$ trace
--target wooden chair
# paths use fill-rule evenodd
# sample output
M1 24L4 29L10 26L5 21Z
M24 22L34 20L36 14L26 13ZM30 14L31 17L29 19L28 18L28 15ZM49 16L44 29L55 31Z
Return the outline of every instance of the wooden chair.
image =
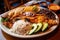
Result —
M8 10L10 10L19 6L31 0L4 0L4 3L5 11Z

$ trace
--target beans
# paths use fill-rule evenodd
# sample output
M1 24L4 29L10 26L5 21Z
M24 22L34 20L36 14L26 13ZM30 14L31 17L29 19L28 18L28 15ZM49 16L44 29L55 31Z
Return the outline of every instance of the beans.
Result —
M52 19L56 19L54 14L50 11L46 9L41 9L39 13L38 11L39 14L45 14L48 18Z

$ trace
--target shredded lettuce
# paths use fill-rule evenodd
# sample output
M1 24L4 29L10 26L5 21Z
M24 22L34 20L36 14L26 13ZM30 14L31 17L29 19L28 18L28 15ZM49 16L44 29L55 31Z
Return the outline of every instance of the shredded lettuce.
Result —
M8 18L1 18L1 20L0 18L1 22L8 21Z

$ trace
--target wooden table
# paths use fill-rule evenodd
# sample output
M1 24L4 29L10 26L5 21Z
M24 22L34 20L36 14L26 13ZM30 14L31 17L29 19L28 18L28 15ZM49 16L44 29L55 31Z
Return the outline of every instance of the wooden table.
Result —
M0 40L60 40L60 25L55 29L57 30L55 30L49 34L41 37L34 38L26 39L13 37L7 34L0 29ZM57 14L59 17L60 20L60 14Z

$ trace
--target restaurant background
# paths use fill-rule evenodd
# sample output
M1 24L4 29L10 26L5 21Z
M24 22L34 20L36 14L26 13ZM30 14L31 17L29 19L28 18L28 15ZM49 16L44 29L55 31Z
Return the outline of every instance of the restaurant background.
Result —
M0 0L0 14L4 13L5 12L9 10L7 9L6 9L5 5L6 7L5 1L7 0ZM46 0L49 1L52 3L54 2L56 4L60 5L60 0ZM19 3L21 3L21 0L17 0L19 1L13 3L12 6L16 6L14 7L18 6ZM29 2L27 0L23 0L24 2L23 3ZM43 1L45 0L40 0ZM12 0L10 0L10 1L11 1ZM31 0L29 0L29 1L30 1Z

